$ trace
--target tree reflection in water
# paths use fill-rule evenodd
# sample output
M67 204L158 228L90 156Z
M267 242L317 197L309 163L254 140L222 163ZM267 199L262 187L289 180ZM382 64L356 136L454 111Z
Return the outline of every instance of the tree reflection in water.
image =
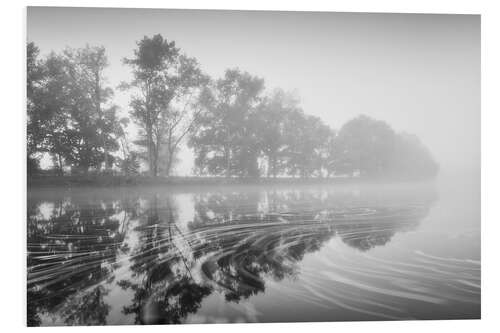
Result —
M28 325L36 325L40 323L38 312L48 312L62 306L66 324L81 325L87 324L104 325L108 305L103 304L102 298L107 292L100 283L113 277L112 272L118 251L127 251L122 246L125 233L124 223L127 219L127 211L122 211L119 215L120 208L113 202L107 203L90 201L83 204L76 204L65 199L53 204L49 213L49 218L45 218L40 210L41 204L32 202L28 210ZM78 304L67 302L69 297L89 287L96 286L89 290L87 295L83 296Z
M267 280L281 281L285 279L294 280L300 273L300 263L306 254L317 251L334 236L341 238L345 244L363 251L388 243L396 232L415 228L426 214L433 199L432 195L400 205L374 207L363 206L363 201L350 193L343 196L327 191L299 191L270 189L265 191L237 191L196 193L192 195L194 206L192 218L181 228L179 218L179 209L175 194L148 193L136 196L125 196L113 201L108 198L72 201L68 198L48 203L31 199L29 203L28 216L28 326L57 324L76 325L101 325L118 322L110 318L111 308L119 307L123 316L132 315L136 324L163 324L184 322L189 314L196 313L207 296L214 293L222 294L227 302L238 302L265 291ZM118 287L130 297L119 302L108 295Z
M199 307L203 298L211 293L211 287L203 286L195 282L192 275L193 260L185 256L177 244L180 232L176 224L177 220L171 196L165 199L166 209L158 209L158 196L155 195L150 201L150 206L142 217L144 221L138 229L141 241L139 245L132 255L133 264L129 267L132 272L133 281L121 279L118 283L121 288L133 290L134 294L131 305L124 306L123 312L127 314L135 313L135 324L177 324L190 313L194 313Z

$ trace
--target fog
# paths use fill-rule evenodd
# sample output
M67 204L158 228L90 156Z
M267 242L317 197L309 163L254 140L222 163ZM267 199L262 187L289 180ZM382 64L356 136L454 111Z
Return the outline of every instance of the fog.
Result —
M476 15L376 14L215 11L55 8L32 8L28 8L27 39L36 43L43 54L62 50L66 46L81 47L87 44L104 46L110 62L106 75L112 88L131 79L130 68L122 65L121 59L132 55L136 41L147 35L160 33L179 47L190 56L197 58L205 72L215 78L221 77L226 68L237 67L265 79L267 90L279 87L298 95L305 113L318 116L331 127L338 129L348 120L361 114L385 121L396 130L416 134L431 151L441 167L442 174L455 174L467 171L479 177L480 157L480 17ZM183 146L176 170L177 175L190 175L193 165L193 153ZM130 97L128 93L117 90L114 100L126 114ZM129 129L132 137L137 129L132 124Z
M481 315L480 130L480 17L471 15L372 14L132 9L29 8L27 22L26 92L27 110L27 252L27 326L387 320L432 319L478 319Z

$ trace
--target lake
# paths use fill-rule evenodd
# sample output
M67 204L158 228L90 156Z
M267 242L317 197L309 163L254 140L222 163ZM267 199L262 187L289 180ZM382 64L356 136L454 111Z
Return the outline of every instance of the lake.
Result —
M408 184L240 186L81 188L28 188L27 217L27 260L28 326L75 325L322 321L437 319L480 318L481 278L480 249L480 197L478 185L427 183Z

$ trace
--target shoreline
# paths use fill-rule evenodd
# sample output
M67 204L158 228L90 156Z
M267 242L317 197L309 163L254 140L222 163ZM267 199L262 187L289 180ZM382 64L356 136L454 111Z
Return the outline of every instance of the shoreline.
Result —
M27 177L27 188L39 188L62 187L74 188L83 187L141 187L172 186L176 187L183 186L227 186L250 185L262 186L265 185L316 185L371 184L390 183L409 182L426 182L433 181L433 179L410 179L382 177L372 178L346 177L314 178L294 178L290 177L272 178L263 177L257 178L242 178L208 177L186 176L157 177L141 176L93 175L84 176L80 175L76 176L41 176Z

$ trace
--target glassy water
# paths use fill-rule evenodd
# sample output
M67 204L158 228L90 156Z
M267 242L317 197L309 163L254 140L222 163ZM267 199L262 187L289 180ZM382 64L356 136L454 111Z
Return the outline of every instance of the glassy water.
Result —
M80 325L306 321L385 320L480 318L480 231L479 194L473 191L439 190L432 184L378 185L283 186L269 187L256 186L94 189L30 189L28 193L28 282L28 325Z

